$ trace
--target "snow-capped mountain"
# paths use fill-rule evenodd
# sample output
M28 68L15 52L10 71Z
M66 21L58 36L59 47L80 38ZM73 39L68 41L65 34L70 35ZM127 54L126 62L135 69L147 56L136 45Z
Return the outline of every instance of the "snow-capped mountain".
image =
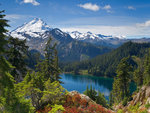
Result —
M96 34L89 32L85 33L81 33L77 31L72 31L74 32L68 32L72 38L80 41L91 43L97 45L107 46L112 47L117 47L121 45L122 44L128 40L123 36L110 36L112 35L108 36L100 34Z
M27 23L25 23L21 26L11 32L10 33L11 36L16 37L22 39L26 39L27 37L27 36L39 38L47 38L47 35L45 35L46 30L47 31L52 31L50 30L54 29L49 26L42 20L38 18L35 18L35 19Z
M99 34L95 34L90 32L85 33L81 33L77 31L72 31L74 32L68 32L72 38L79 40L84 40L82 41L87 40L98 40L96 41L101 40L117 39L125 39L125 37L123 36L110 36L112 35L108 36Z
M31 21L27 23L26 23L12 31L8 34L15 38L23 39L27 39L27 45L28 45L30 50L36 50L40 52L42 54L44 54L45 45L50 36L54 37L53 38L52 43L57 43L58 55L61 61L77 61L89 58L92 58L98 55L103 54L111 50L111 49L107 47L113 47L115 48L128 41L130 40L123 37L119 37L107 36L99 34L95 34L90 32L85 33L81 33L77 31L71 32L70 33L61 31L59 28L52 28L49 26L43 21L40 19L36 18ZM147 39L142 39L142 42L147 42ZM141 42L141 40L131 40L134 41Z
M42 20L38 18L36 18L31 21L27 23L25 23L21 26L10 32L10 34L13 38L14 37L21 39L25 39L30 40L34 38L43 39L49 38L48 37L52 34L56 36L58 40L71 40L71 38L77 40L85 42L89 42L93 44L108 46L110 45L110 46L114 44L120 44L120 40L121 41L125 39L123 37L119 37L107 36L99 34L95 34L90 32L85 33L81 33L77 31L69 32L64 32L57 28L52 28L49 26Z
M110 48L104 47L101 48L97 46L88 43L87 45L85 42L82 42L74 39L67 33L62 31L58 28L52 28L40 19L36 18L36 19L24 24L11 32L8 34L15 38L23 39L27 39L27 40L26 44L29 46L29 50L34 50L38 51L42 54L44 55L44 52L45 46L50 36L52 36L53 39L51 43L53 43L51 44L57 43L57 47L59 59L62 61L76 61L83 60L88 58L92 58L96 56L107 52L111 50Z

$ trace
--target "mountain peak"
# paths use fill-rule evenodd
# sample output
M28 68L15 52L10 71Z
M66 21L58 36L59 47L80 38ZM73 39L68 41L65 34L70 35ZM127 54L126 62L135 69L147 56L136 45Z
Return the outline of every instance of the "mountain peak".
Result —
M42 19L38 18L35 18L28 23L32 24L41 23L43 25L47 25Z
M27 38L26 37L20 34L25 34L29 35L33 37L41 37L41 35L47 31L51 31L53 29L47 25L42 19L38 18L34 18L34 19L27 23L26 23L14 30L10 33L11 35L11 36L23 39Z

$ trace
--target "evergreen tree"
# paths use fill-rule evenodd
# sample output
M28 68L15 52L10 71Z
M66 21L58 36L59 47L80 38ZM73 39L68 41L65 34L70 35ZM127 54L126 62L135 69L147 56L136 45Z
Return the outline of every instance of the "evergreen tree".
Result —
M143 59L141 58L139 58L135 56L133 56L133 58L136 62L138 66L137 69L134 70L133 75L133 79L137 86L139 87L143 85L144 75L144 68L143 64L144 66Z
M132 69L132 66L128 63L127 59L128 61L129 57L125 58L123 58L120 62L117 68L117 72L116 70L117 75L115 79L114 78L113 89L113 97L114 95L116 102L118 99L118 103L119 102L125 98L125 97L129 97L129 87L131 79L131 73L130 73Z
M58 58L56 48L55 50L56 44L52 45L51 42L52 39L50 38L47 43L46 45L45 52L45 59L38 63L37 66L37 72L28 72L23 81L20 83L16 85L16 90L17 90L19 95L23 95L26 98L30 100L31 100L32 104L36 110L42 109L43 107L44 106L50 104L48 105L60 104L62 101L66 92L65 92L63 87L60 84L59 78L60 80L59 74L60 72L58 64Z
M149 85L150 85L150 48L148 52L148 53L145 58L144 65L144 84Z
M96 102L96 103L108 108L109 107L106 100L104 96L104 94L102 94L99 90L98 92L93 88L92 87L91 85L89 90L88 86L87 85L87 88L84 92L85 95L89 96L92 100Z
M21 96L18 96L15 90L14 86L14 82L15 82L13 77L9 72L12 67L8 61L3 57L6 56L5 49L7 43L6 38L6 36L4 34L8 31L4 28L8 26L7 22L9 22L3 18L6 15L1 14L5 11L0 11L0 65L1 63L0 68L0 112L7 113L18 113L23 112L21 113L26 113L31 111L30 103Z
M28 47L27 45L26 47L26 40L20 40L17 38L9 37L9 46L8 55L7 53L8 60L15 68L14 67L11 71L11 75L13 75L13 76L17 82L21 81L25 75L27 70L26 68L25 57L27 53Z
M37 71L41 72L45 77L46 80L50 79L51 81L52 82L57 81L61 82L59 80L60 78L59 73L60 75L60 70L58 66L58 59L56 47L56 43L54 44L52 44L52 38L50 37L46 45L45 52L45 58L42 62L38 63L37 67Z
M8 31L4 28L6 27L9 27L8 23L7 25L8 20L4 19L2 19L6 16L3 14L1 14L5 11L0 11L0 54L1 54L5 51L4 46L6 46L7 43L5 33Z

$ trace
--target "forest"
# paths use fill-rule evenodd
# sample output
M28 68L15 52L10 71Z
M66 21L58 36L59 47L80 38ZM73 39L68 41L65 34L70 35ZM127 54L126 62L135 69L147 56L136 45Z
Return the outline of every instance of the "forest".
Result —
M86 60L79 62L61 63L61 69L65 71L63 72L67 72L77 74L87 74L97 76L113 77L116 76L116 69L118 64L122 58L127 57L129 56L130 58L128 60L132 65L135 69L137 67L137 63L135 61L134 56L141 58L143 58L146 53L148 52L148 48L150 48L150 43L135 43L130 41L124 44L120 47L116 49L111 51L111 52L103 54L89 60Z

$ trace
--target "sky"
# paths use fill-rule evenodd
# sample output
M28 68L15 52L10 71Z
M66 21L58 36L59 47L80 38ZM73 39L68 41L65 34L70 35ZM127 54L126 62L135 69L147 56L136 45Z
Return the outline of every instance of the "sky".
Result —
M5 10L6 17L5 18L9 20L9 25L12 26L8 28L10 31L16 28L26 22L28 22L35 18L40 18L45 21L48 25L54 28L59 28L64 31L77 31L82 32L84 33L89 31L94 33L106 35L120 36L124 36L128 38L135 38L150 37L150 0L0 0L0 10Z

